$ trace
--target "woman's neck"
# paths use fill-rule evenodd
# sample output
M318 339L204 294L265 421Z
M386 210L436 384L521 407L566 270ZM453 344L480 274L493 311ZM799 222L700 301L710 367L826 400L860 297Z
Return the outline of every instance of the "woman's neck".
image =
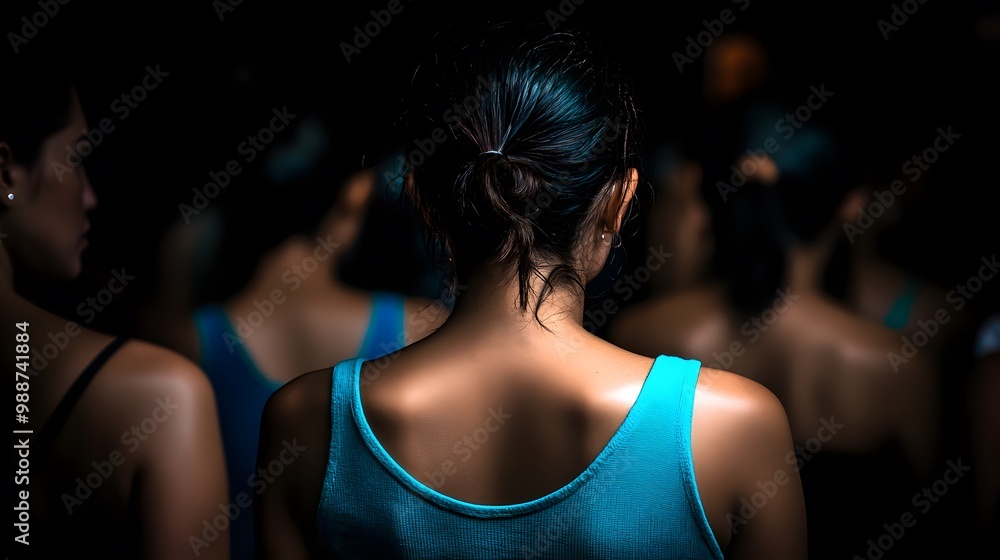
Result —
M583 328L584 306L584 293L572 284L559 284L549 291L540 305L537 297L543 291L544 281L536 275L532 275L531 292L526 310L520 307L519 288L515 273L494 267L482 269L470 275L456 287L457 302L446 323L453 328L459 328L469 332L476 332L533 343L553 337L559 337L577 333Z
M308 286L321 286L325 288L335 289L342 287L334 272L339 255L331 253L323 243L296 236L290 238L263 256L250 281L240 293L245 297L257 297L261 294L269 294L276 289L288 292L292 292Z
M14 287L14 276L12 259L4 246L0 243L0 319L29 323L33 332L40 333L48 332L50 337L55 333L69 332L69 326L74 322L55 315L17 293ZM39 337L40 344L46 341Z
M795 244L788 250L787 257L786 279L791 289L797 293L815 293L821 291L823 275L831 257L836 240L835 236L828 232L810 244Z

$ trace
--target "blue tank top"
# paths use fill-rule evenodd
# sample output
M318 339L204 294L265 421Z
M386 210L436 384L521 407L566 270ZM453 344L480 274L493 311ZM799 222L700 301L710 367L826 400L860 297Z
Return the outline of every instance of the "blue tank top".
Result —
M913 278L909 278L904 286L903 290L894 302L892 306L883 319L883 323L888 327L894 330L900 330L908 323L912 308L916 301L918 295L919 283Z
M254 476L261 416L267 400L282 384L265 376L256 365L222 306L213 305L198 309L194 316L200 347L199 364L211 382L215 393L227 469L229 488L229 503L225 513L231 521L232 559L254 558L252 501L254 496L264 490L263 481ZM356 356L366 358L375 358L400 348L404 340L404 297L396 294L376 293L373 298L372 316L362 345Z
M334 367L331 400L332 438L317 516L318 540L333 558L475 559L524 558L646 558L723 559L722 553L709 524L695 482L690 440L693 405L700 362L661 355L656 359L638 397L616 433L590 466L563 488L532 501L510 505L478 505L453 499L419 482L397 464L376 439L365 418L359 393L362 359L347 360Z

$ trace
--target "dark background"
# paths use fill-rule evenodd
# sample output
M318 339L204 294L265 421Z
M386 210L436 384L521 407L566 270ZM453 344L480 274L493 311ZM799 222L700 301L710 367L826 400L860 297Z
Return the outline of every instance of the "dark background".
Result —
M998 44L996 19L988 26L989 2L926 2L886 42L875 21L891 17L893 3L877 2L846 6L842 3L762 2L663 3L653 10L632 2L594 0L492 3L400 2L403 8L348 64L340 47L389 2L332 3L243 1L238 6L207 1L186 3L69 2L13 56L32 56L32 49L61 51L82 78L81 90L90 126L109 116L117 126L85 162L99 198L83 278L58 290L69 307L104 285L109 271L125 266L138 277L133 287L95 320L95 326L116 330L131 324L134 304L152 296L157 278L155 259L163 231L180 220L179 203L191 204L192 192L237 154L237 145L268 122L272 108L285 106L294 114L318 113L330 127L341 173L383 156L393 140L391 126L419 54L433 31L446 26L515 19L547 22L546 12L573 11L560 25L581 25L600 38L633 77L643 114L647 152L675 134L683 117L700 99L702 56L679 72L671 57L724 9L733 9L737 19L724 29L757 33L769 50L778 87L794 106L806 101L811 86L823 84L835 94L814 119L850 127L866 152L876 155L885 176L904 178L898 169L905 160L931 144L938 127L950 125L963 137L901 198L905 219L885 236L885 258L948 288L974 274L980 257L996 250L993 193L999 182L993 167L996 150ZM289 212L273 212L294 197L260 187L261 157L245 168L211 204L237 212L256 234L245 238L245 251L225 254L219 262L233 263L200 297L211 299L230 293L249 274L248 264L268 242L266 231L288 229ZM377 208L365 235L395 242L376 261L411 259L414 231L393 219L380 224ZM110 107L114 100L140 83L148 64L170 73L123 121ZM414 292L429 289L402 274L386 275L384 261L378 273L351 280ZM20 18L41 10L36 2L6 4L3 31L21 31ZM997 289L986 289L981 302L997 303ZM644 192L639 210L649 207L649 192ZM291 137L279 133L275 145Z
M647 154L675 135L686 114L699 103L702 57L680 72L670 58L724 9L733 9L737 20L724 29L757 33L770 51L778 88L794 106L804 102L812 85L836 92L815 119L850 129L887 178L903 178L900 165L933 142L938 127L950 127L962 136L901 199L903 219L883 237L883 257L948 290L977 272L980 257L995 254L999 237L996 222L998 90L1000 12L995 3L928 0L886 41L875 22L891 17L894 2L841 3L750 0L745 12L730 1L646 3L615 0L468 3L401 1L403 8L348 64L341 49L387 0L340 3L246 0L219 15L216 7L226 2L88 2L72 0L14 55L7 40L3 58L31 56L33 49L58 51L76 69L90 126L109 116L117 125L85 163L99 199L81 278L69 284L35 286L50 309L73 318L77 304L107 285L110 272L125 267L137 280L89 325L101 331L128 332L135 327L139 311L158 289L157 255L164 232L181 219L179 208L237 153L237 145L269 121L272 108L285 106L300 119L315 113L328 125L337 158L331 165L328 197L336 193L338 177L387 154L394 142L391 127L414 65L433 31L450 24L469 25L512 19L546 22L546 11L573 10L563 24L584 26L601 39L634 79L646 130ZM242 225L242 241L214 259L209 282L196 295L201 301L225 297L245 280L259 251L308 211L297 193L266 188L260 158L239 174L211 205ZM432 268L418 250L416 225L386 200L370 216L350 280L360 285L437 295L436 287L406 271ZM125 120L117 120L111 102L140 83L149 64L170 74ZM615 271L634 269L646 255L639 222L598 286L608 286ZM37 2L4 3L2 32L21 32L20 18L40 11ZM974 323L998 307L998 287L989 283L970 305ZM640 212L649 208L652 187L640 196ZM843 512L864 508L864 504L844 503ZM906 511L910 504L902 503L885 511ZM2 87L18 87L7 75Z

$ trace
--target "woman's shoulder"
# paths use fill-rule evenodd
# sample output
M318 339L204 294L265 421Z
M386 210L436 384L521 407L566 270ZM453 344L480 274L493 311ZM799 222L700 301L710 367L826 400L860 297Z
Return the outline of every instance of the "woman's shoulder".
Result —
M885 359L886 352L899 347L899 338L895 331L876 321L855 312L838 301L818 293L800 293L795 296L795 301L782 313L773 328L776 341L801 351L837 350L837 354L856 360L877 362Z
M760 430L779 430L787 426L787 418L784 407L774 393L764 385L752 379L731 371L706 366L699 360L679 355L660 353L654 362L654 369L658 363L663 374L670 375L689 375L693 376L695 414L709 417L716 426L741 426L745 428L750 424ZM624 351L622 355L647 360L645 355ZM692 368L697 368L696 375Z
M766 387L760 383L737 373L725 370L702 366L700 368L696 391L703 394L712 408L731 411L740 414L769 414L779 411L784 415L784 409L777 397Z
M330 447L333 427L331 409L332 368L325 368L300 375L285 384L268 398L262 416L259 436L258 467L280 460L286 473L269 493L272 499L283 495L284 506L292 507L308 526L315 519ZM259 507L266 508L269 500L258 502Z
M211 386L200 367L188 358L176 351L160 345L137 338L130 338L125 340L118 351L108 360L106 375L114 377L118 381L140 388L152 390L165 390L184 391L192 394L206 392L211 395Z
M141 418L153 414L161 417L165 414L172 418L179 417L203 421L214 420L216 416L215 397L212 385L198 365L173 350L140 339L127 339L107 361L95 379L92 390L97 398L89 400L92 406L99 406L103 411L102 415L128 419Z
M52 428L62 435L58 444L62 450L77 449L84 453L93 453L94 449L113 449L123 444L142 459L134 465L158 460L168 453L191 448L192 442L209 441L213 426L217 424L217 411L212 386L198 366L176 352L140 339L116 337L88 330L80 335L75 350L79 355L69 359L85 365L74 371L74 380L56 397L60 406L71 405L71 414L65 427ZM54 421L56 412L54 408L45 422ZM87 434L86 438L78 438L81 433Z
M307 426L317 418L316 414L320 414L329 409L332 386L332 368L325 368L300 375L283 385L268 398L263 415L263 423L296 430L303 426ZM349 359L341 364L348 364Z
M777 442L784 442L790 435L789 420L784 406L772 391L758 382L733 372L704 366L700 368L695 394L694 413L694 429L712 433L712 439L733 450L752 451L747 445L750 441L755 445L768 444L762 450L770 448Z

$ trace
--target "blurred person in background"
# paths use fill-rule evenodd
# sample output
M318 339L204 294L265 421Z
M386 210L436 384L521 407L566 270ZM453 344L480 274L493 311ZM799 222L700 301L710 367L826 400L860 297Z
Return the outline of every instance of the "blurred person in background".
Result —
M701 360L716 367L727 367L770 388L787 407L796 445L805 445L821 436L823 456L855 457L867 483L850 487L851 494L875 498L864 523L861 516L845 516L835 504L840 497L827 480L820 460L812 463L804 481L810 506L812 555L837 555L835 546L848 546L844 535L864 535L905 491L934 474L941 456L941 410L939 361L934 353L903 354L898 333L848 304L850 252L842 225L854 219L866 195L848 147L830 131L815 125L800 130L771 157L736 159L732 165L749 171L746 183L726 192L725 200L713 205L713 269L722 281L647 300L620 311L610 329L609 340L637 353L666 352ZM760 145L760 129L746 131L746 146ZM773 122L775 113L761 106L759 122ZM720 197L715 185L706 185L702 195Z
M205 370L216 392L232 502L238 506L232 516L233 558L254 557L252 503L261 482L255 470L260 419L264 404L274 391L300 374L354 357L375 358L394 351L433 332L449 313L449 298L408 297L392 291L362 289L341 279L344 261L357 242L372 201L387 187L382 168L353 171L346 165L322 118L312 113L297 116L287 141L269 148L260 176L239 177L245 184L190 223L179 223L164 237L160 296L144 314L147 335L193 359ZM195 304L195 294L210 292L214 287L198 284L201 279L239 287L222 301ZM206 241L215 248L202 254ZM388 256L375 252L374 259Z
M21 543L12 544L12 557L61 558L80 554L106 558L178 559L183 558L229 559L228 529L215 530L221 541L207 548L191 545L227 499L225 465L212 386L194 363L174 352L144 341L98 332L51 313L21 295L23 288L43 278L66 282L80 275L90 224L87 216L99 202L83 165L67 166L66 152L94 150L85 134L90 129L69 73L53 59L29 67L24 54L18 62L30 80L3 88L0 116L0 313L5 342L0 352L6 365L16 367L16 401L22 405L24 421L17 428L31 430L31 436L15 435L14 459L31 463L20 478L29 487L20 494L30 518ZM123 279L108 285L108 293L121 292Z

